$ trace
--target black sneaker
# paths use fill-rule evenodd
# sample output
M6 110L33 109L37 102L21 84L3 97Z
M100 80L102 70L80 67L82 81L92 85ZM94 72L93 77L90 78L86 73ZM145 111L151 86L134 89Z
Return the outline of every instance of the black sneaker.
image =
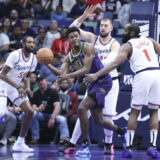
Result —
M112 142L111 144L109 143L105 143L104 146L104 154L111 155L115 154L114 153L114 150Z
M65 143L64 146L63 146L59 148L59 152L63 152L65 154L74 154L76 150L75 145L69 142L67 143Z

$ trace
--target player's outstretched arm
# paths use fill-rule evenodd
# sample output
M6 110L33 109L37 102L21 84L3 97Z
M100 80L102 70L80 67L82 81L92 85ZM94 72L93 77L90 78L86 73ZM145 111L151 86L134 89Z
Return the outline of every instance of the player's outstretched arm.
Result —
M54 67L53 65L49 64L47 66L53 73L54 74L57 76L59 76L63 74L66 74L68 72L69 64L69 55L68 55L65 57L60 70Z
M130 44L127 43L123 45L122 46L120 49L119 53L115 59L110 63L109 63L102 69L94 74L87 74L85 78L84 77L84 82L87 84L89 84L96 80L100 77L108 73L119 66L122 62L126 60L129 54L130 55L132 52L132 46L131 48Z
M81 24L88 18L95 15L94 12L96 8L93 6L88 7L90 6L88 6L85 10L83 14L75 20L73 22L70 26L71 27L75 26L76 27L80 27ZM97 36L90 32L87 32L79 28L80 30L81 39L83 40L91 43L94 44L96 37Z

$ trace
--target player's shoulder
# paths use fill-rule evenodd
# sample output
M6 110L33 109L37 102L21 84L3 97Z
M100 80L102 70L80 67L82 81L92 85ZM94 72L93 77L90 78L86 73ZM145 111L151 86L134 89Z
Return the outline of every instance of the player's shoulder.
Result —
M118 42L119 41L114 38L112 38L112 44L116 45L120 45L120 43Z
M12 51L9 55L9 57L13 57L14 59L19 58L21 53L21 49L17 49L19 50Z
M85 54L91 54L95 49L93 45L94 44L88 43L90 42L85 42L84 46L84 50Z

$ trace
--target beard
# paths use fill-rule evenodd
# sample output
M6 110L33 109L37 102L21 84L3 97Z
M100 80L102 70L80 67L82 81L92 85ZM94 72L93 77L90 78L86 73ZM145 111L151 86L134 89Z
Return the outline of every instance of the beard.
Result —
M64 93L67 89L68 91L68 87L66 88L60 88Z
M29 53L34 51L34 49L33 48L29 48L25 47L25 50Z
M129 39L130 41L130 33L126 34L123 34L122 39L122 43L126 43Z
M109 34L109 33L104 34L100 33L100 37L102 38L106 38Z

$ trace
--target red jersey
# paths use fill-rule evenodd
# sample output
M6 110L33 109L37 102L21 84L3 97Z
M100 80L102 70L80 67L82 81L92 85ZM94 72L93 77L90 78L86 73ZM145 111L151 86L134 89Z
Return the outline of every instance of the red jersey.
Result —
M63 42L62 38L59 38L55 40L54 41L52 44L51 51L52 49L53 53L61 53L61 55L67 55L71 49L72 48L71 45L68 40L64 40Z

